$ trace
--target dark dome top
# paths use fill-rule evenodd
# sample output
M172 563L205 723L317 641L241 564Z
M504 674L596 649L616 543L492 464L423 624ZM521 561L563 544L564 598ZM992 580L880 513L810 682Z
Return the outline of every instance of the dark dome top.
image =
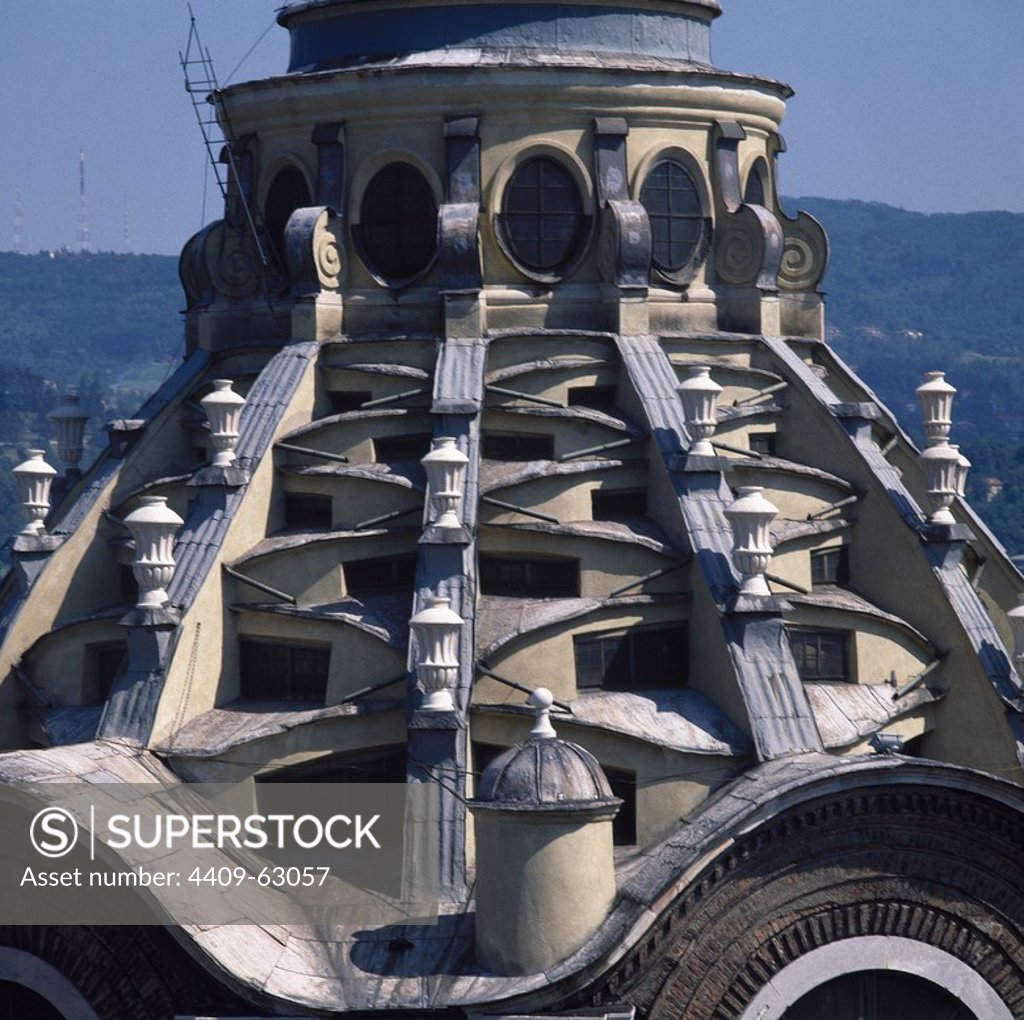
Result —
M523 805L560 805L581 804L592 805L596 802L614 802L614 798L604 772L595 757L580 746L561 738L529 738L504 752L487 767L482 776L477 800L486 802Z

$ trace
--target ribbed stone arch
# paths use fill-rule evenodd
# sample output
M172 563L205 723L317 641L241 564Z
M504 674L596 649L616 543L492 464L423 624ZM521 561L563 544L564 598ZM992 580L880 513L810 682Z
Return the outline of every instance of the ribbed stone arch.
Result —
M871 778L835 776L824 792L808 792L802 803L787 795L777 814L758 824L736 825L735 838L709 859L640 940L586 998L593 1005L629 1001L652 1020L731 1020L742 1017L766 986L799 961L824 948L853 960L877 938L913 943L920 958L959 960L975 989L988 988L1013 1016L1024 1016L1024 881L1019 864L1024 847L1024 820L1017 790L981 776L909 765L904 773ZM766 803L751 813L765 819ZM822 972L820 981L836 975Z
M786 1010L808 992L835 977L870 970L896 972L920 977L948 992L976 1015L987 1020L1013 1020L1013 1016L990 985L975 971L951 953L912 939L895 936L861 936L821 946L799 957L776 974L761 990L745 1010L740 1020L782 1020Z
M57 968L29 952L0 945L0 981L10 982L30 989L41 997L69 1020L99 1020L98 1015L79 991Z

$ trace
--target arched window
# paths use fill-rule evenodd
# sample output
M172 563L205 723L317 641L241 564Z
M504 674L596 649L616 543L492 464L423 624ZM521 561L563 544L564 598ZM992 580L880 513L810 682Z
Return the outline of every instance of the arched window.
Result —
M577 253L586 222L581 195L572 175L561 163L547 156L537 156L527 160L517 167L506 186L502 200L501 230L509 255L527 271L555 275L565 268Z
M919 977L895 971L863 971L838 976L811 990L786 1010L782 1020L818 1020L824 1016L834 1020L975 1020L975 1014L949 992Z
M652 260L656 269L678 282L684 282L680 277L702 260L706 250L710 231L697 182L691 172L680 162L674 159L665 159L655 164L649 173L641 190L640 200L647 212L651 227L652 241Z
M437 205L430 184L419 170L406 162L394 162L382 168L370 181L362 198L359 234L363 253L372 271L393 285L409 281L427 270L435 256L437 241Z
M768 194L766 171L763 163L759 160L751 168L748 174L744 194L744 203L749 204L767 206L767 192Z
M268 190L264 208L264 221L269 238L280 265L284 267L284 237L286 224L291 215L296 209L310 206L312 201L305 177L299 169L293 166L288 166L279 171L274 178Z

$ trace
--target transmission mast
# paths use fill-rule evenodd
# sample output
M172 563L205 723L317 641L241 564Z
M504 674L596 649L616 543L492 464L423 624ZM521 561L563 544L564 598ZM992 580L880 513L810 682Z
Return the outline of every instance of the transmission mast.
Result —
M14 220L14 239L13 237L14 251L18 254L24 254L24 239L23 226L22 203L22 196L21 189L17 188L15 195Z
M80 176L79 206L77 240L79 252L85 252L90 249L90 232L85 191L85 158L83 145L80 149L80 158L79 162Z

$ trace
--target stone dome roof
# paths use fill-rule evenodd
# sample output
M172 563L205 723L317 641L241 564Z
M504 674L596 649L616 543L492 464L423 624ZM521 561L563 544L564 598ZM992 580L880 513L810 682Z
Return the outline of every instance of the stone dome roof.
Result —
M607 778L595 757L583 748L569 741L555 737L532 737L502 753L482 773L478 801L526 806L543 805L593 804L597 802L608 802L614 799Z

